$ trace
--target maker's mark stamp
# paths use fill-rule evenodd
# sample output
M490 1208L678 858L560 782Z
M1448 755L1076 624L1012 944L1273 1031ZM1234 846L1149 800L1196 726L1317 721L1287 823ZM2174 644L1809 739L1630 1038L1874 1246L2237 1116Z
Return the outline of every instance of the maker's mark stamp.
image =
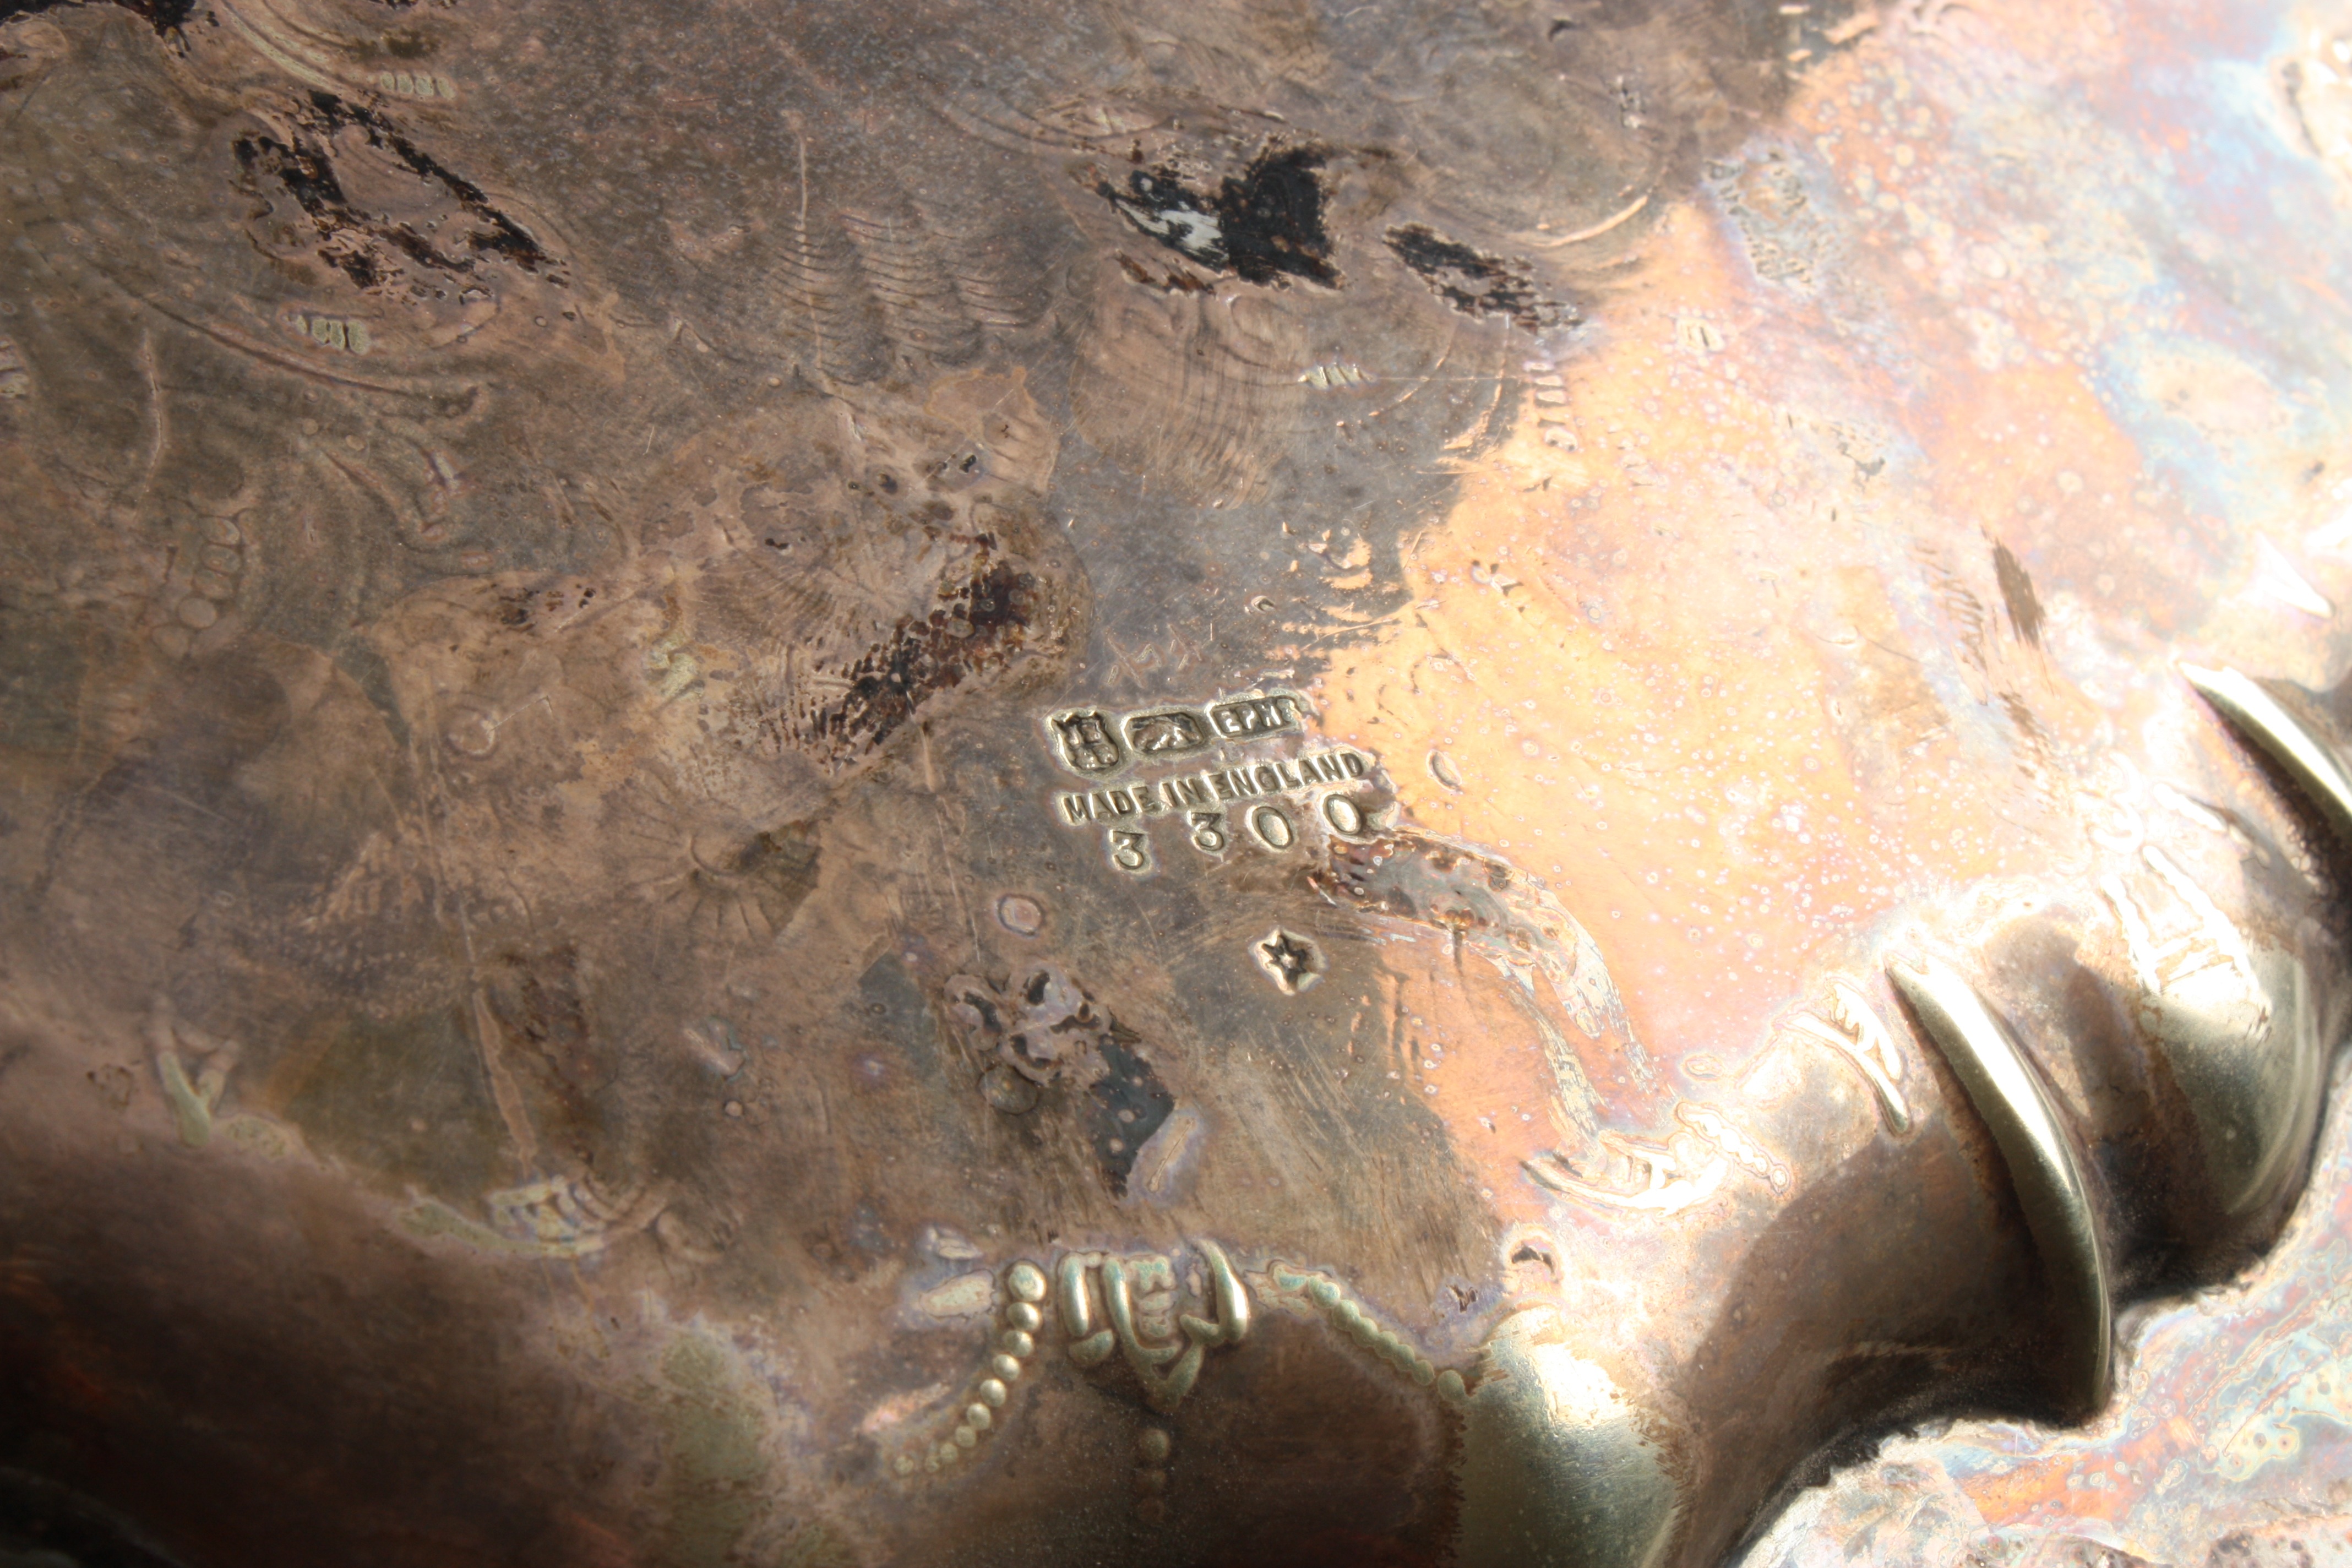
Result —
M1227 696L1198 706L1162 704L1116 714L1095 709L1066 709L1045 719L1052 752L1058 764L1087 778L1092 787L1055 792L1052 810L1065 826L1099 829L1106 860L1113 868L1141 878L1158 869L1150 826L1156 819L1172 822L1192 851L1214 860L1239 845L1278 856L1299 844L1311 825L1340 838L1363 838L1374 833L1370 806L1352 788L1372 773L1374 759L1349 746L1337 746L1268 758L1262 742L1306 734L1306 699L1291 691ZM1138 777L1129 772L1163 761L1176 763L1171 771Z
M1077 710L1055 715L1050 721L1058 743L1059 761L1073 771L1089 776L1103 776L1117 772L1128 760L1105 715L1097 710Z
M1160 704L1114 716L1098 709L1072 709L1052 714L1049 720L1056 761L1068 770L1092 780L1110 777L1137 763L1199 752L1217 741L1245 742L1303 730L1306 699L1292 691L1277 691L1223 698L1202 706Z
M1183 754L1207 747L1213 739L1201 716L1190 710L1177 709L1135 714L1126 721L1125 729L1129 744L1139 757L1146 759Z
M1229 739L1244 739L1301 728L1301 700L1293 694L1279 692L1262 696L1252 696L1214 704L1208 710L1208 720L1218 734Z

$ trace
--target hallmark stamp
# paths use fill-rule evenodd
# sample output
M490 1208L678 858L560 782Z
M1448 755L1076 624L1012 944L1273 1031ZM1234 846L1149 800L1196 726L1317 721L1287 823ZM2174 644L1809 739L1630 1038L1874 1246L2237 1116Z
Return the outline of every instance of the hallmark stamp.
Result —
M1252 945L1252 955L1261 971L1286 994L1295 995L1313 986L1328 968L1326 959L1312 941L1278 927Z
M1079 710L1054 716L1051 722L1057 741L1062 762L1074 771L1093 777L1116 772L1127 759L1105 715L1097 710Z
M1200 706L1163 704L1122 713L1076 708L1048 715L1045 727L1057 762L1088 780L1088 787L1054 791L1051 810L1064 826L1098 831L1108 865L1132 877L1146 878L1160 869L1150 828L1156 818L1170 820L1194 851L1213 860L1241 844L1276 856L1293 850L1314 830L1351 840L1370 836L1373 808L1351 787L1373 775L1374 759L1346 745L1266 758L1258 743L1276 737L1305 735L1306 700L1294 693L1276 690L1223 697ZM1146 774L1140 771L1160 762L1169 765Z
M1268 850L1279 851L1290 847L1297 840L1297 830L1288 816L1278 805L1260 804L1250 808L1247 818L1252 836Z
M1220 812L1230 804L1310 792L1323 786L1351 784L1370 775L1371 760L1347 747L1252 766L1205 769L1112 787L1059 793L1055 798L1055 813L1066 826L1114 822L1127 818L1196 811ZM1344 831L1361 832L1362 809L1352 803L1325 815Z
M1147 763L1195 753L1219 742L1240 742L1303 731L1307 700L1295 692L1277 691L1222 698L1204 706L1162 704L1118 714L1096 709L1070 710L1050 715L1047 722L1057 761L1067 769L1091 779L1108 778L1139 762Z
M1302 701L1288 692L1250 697L1213 704L1208 710L1209 721L1218 734L1229 739L1245 739L1301 728Z
M1140 830L1114 827L1107 830L1106 851L1111 864L1118 869L1138 876L1149 873L1153 868L1148 837Z
M1129 717L1124 724L1129 744L1139 757L1147 759L1182 754L1202 749L1211 743L1212 736L1200 715L1188 710L1177 709L1141 713Z

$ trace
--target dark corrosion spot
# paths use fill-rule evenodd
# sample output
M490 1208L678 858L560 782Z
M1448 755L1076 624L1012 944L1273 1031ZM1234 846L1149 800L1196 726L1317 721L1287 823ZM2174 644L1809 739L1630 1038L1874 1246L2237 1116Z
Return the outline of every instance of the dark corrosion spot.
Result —
M1139 1148L1158 1131L1172 1111L1175 1101L1152 1068L1133 1047L1140 1044L1140 1037L1114 1021L1097 1042L1106 1072L1088 1090L1096 1102L1088 1120L1088 1130L1098 1164L1113 1195L1123 1198Z
M363 289L388 285L403 271L403 262L446 274L469 275L482 258L504 258L531 272L552 268L553 260L527 231L496 208L478 185L448 169L419 148L387 116L325 91L313 91L291 116L285 136L260 131L237 138L233 150L249 188L268 201L278 190L291 199L320 236L319 256ZM408 225L362 211L351 202L333 167L332 137L348 130L361 134L371 145L389 153L419 179L438 186L475 221L457 249L444 249Z
M1174 292L1196 293L1207 291L1210 286L1207 280L1185 268L1173 267L1163 269L1156 276L1151 269L1123 252L1117 252L1114 258L1130 280L1141 285Z
M879 745L906 722L927 698L1003 667L1023 650L1042 588L1034 575L1003 561L985 562L960 585L941 592L942 605L923 618L903 617L887 640L872 648L845 672L849 689L817 719L814 731L844 755L859 745Z
M1330 243L1322 215L1326 191L1319 173L1328 154L1321 147L1267 145L1238 177L1225 176L1214 191L1193 188L1171 167L1130 170L1124 191L1104 181L1096 189L1137 229L1200 266L1257 284L1279 283L1295 277L1336 289L1341 278L1329 264ZM1150 282L1148 272L1127 261L1129 275ZM1172 272L1163 287L1186 288Z
M2037 647L2044 615L2027 572L2005 544L1995 543L1994 561L1997 579L2011 625L2021 640Z
M798 826L761 835L754 857L742 868L745 875L755 878L770 889L782 907L768 910L769 924L778 931L817 886L820 862L819 848Z
M238 138L233 148L239 165L249 174L273 175L305 213L318 219L347 205L345 195L324 151L310 143L290 145L273 137L259 133Z
M789 824L778 828L732 838L722 836L698 837L688 847L697 867L692 875L698 889L708 894L736 899L755 907L771 930L781 930L817 885L821 852L802 824Z
M1651 22L1657 8L1654 0L1572 0L1561 6L1547 31L1547 37L1558 38L1560 35L1588 29L1603 32L1621 32L1641 27Z
M575 1122L589 1119L591 1097L612 1077L612 1067L587 1016L576 952L567 944L540 952L505 952L490 966L484 988L484 999L514 1052Z
M179 31L194 9L194 0L112 0L113 4L145 19L160 37ZM82 0L0 0L0 26L16 17L38 13L70 4L79 4Z
M1490 256L1441 236L1424 225L1413 224L1389 230L1386 244L1440 297L1459 310L1474 316L1503 316L1528 332L1575 322L1580 317L1572 306L1542 297L1536 289L1531 268L1528 262Z
M351 103L331 93L313 89L310 102L329 132L350 125L361 130L371 144L389 151L419 177L439 185L483 226L467 237L474 251L497 255L533 271L553 260L523 227L497 209L482 188L419 149L390 118L363 105Z

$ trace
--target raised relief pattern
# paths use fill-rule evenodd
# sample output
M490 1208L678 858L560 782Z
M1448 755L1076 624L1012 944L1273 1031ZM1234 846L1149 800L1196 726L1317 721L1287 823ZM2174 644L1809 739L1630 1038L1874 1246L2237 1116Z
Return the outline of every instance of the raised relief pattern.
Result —
M1102 1366L1118 1352L1141 1387L1146 1404L1162 1415L1175 1410L1196 1384L1210 1349L1243 1343L1250 1329L1251 1310L1246 1287L1217 1244L1202 1238L1193 1243L1207 1274L1205 1316L1181 1310L1176 1265L1162 1254L1066 1253L1058 1265L1056 1301L1073 1364L1088 1369Z
M2268 1000L2254 972L2252 955L2244 937L2210 898L2162 849L2149 844L2141 850L2145 861L2164 890L2168 911L2155 899L2135 898L2122 877L2110 876L2101 879L2101 889L2116 912L2137 980L2150 998L2239 1003L2258 1012L2257 1025L2268 1016Z
M1789 1027L1835 1052L1867 1080L1878 1100L1882 1119L1888 1131L1901 1136L1912 1126L1912 1112L1900 1086L1904 1074L1903 1060L1895 1038L1859 989L1848 980L1834 977L1831 983L1832 994L1828 1019L1809 1012L1798 1014L1789 1021Z
M1264 1274L1249 1277L1272 1307L1297 1317L1326 1321L1404 1380L1456 1402L1465 1394L1465 1380L1458 1371L1439 1368L1402 1333L1383 1324L1378 1316L1355 1299L1337 1279L1323 1271L1297 1269L1277 1260L1269 1263Z
M1696 1207L1717 1195L1729 1172L1730 1160L1692 1131L1678 1132L1664 1144L1604 1131L1597 1137L1610 1168L1622 1165L1630 1171L1630 1181L1605 1183L1591 1179L1558 1154L1537 1155L1522 1163L1527 1174L1545 1188L1606 1209L1671 1215Z
M961 1394L954 1424L941 1438L926 1437L894 1458L892 1468L901 1478L953 1470L990 1436L1001 1429L1013 1392L1036 1351L1035 1334L1043 1325L1043 1306L1049 1288L1045 1274L1037 1265L1024 1260L1011 1264L1003 1276L1003 1310L987 1355ZM976 1281L973 1290L982 1309L997 1297L992 1279L984 1274L964 1277Z
M1596 1138L1603 1157L1580 1166L1554 1152L1524 1160L1522 1168L1538 1185L1605 1209L1669 1215L1695 1208L1717 1196L1735 1168L1762 1182L1778 1197L1795 1184L1790 1168L1713 1104L1685 1100L1675 1106L1679 1126L1662 1143L1604 1129Z

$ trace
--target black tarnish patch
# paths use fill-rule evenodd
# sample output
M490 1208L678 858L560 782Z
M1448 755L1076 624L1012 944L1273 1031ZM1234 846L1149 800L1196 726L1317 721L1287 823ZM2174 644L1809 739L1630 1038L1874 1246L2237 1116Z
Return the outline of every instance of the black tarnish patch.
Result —
M969 578L940 589L941 605L924 617L902 616L889 636L843 672L849 687L834 704L821 711L812 727L812 737L830 743L838 758L856 749L877 747L910 720L928 698L1001 668L1027 647L1045 586L1036 576L1009 563L983 556Z
M1386 244L1441 298L1467 315L1505 317L1528 332L1573 323L1581 318L1572 306L1542 297L1536 289L1531 267L1528 262L1490 256L1444 237L1423 225L1412 224L1389 230Z
M1124 1197L1139 1150L1169 1118L1176 1103L1149 1062L1133 1049L1141 1037L1114 1021L1096 1043L1106 1072L1089 1089L1097 1105L1089 1117L1089 1132L1097 1163L1115 1197Z
M1239 177L1225 176L1214 193L1192 189L1173 167L1130 170L1124 191L1105 181L1096 188L1137 229L1198 265L1257 284L1274 284L1297 277L1331 289L1340 286L1340 276L1329 263L1330 243L1323 217L1325 192L1320 171L1328 154L1318 146L1265 147Z
M232 150L247 179L259 184L273 178L309 219L321 238L319 256L363 289L387 285L400 270L401 260L446 274L470 274L478 259L496 258L534 273L554 268L556 262L527 230L496 207L479 185L449 169L415 145L387 115L316 89L294 117L296 127L285 140L262 132L240 136ZM477 223L457 248L444 248L406 224L363 213L350 200L334 169L327 140L346 128L357 131L371 145L389 153L419 179L438 187Z
M113 4L145 19L160 37L179 31L194 10L194 0L112 0ZM82 4L84 0L0 0L0 26L21 16L27 16L69 5Z

